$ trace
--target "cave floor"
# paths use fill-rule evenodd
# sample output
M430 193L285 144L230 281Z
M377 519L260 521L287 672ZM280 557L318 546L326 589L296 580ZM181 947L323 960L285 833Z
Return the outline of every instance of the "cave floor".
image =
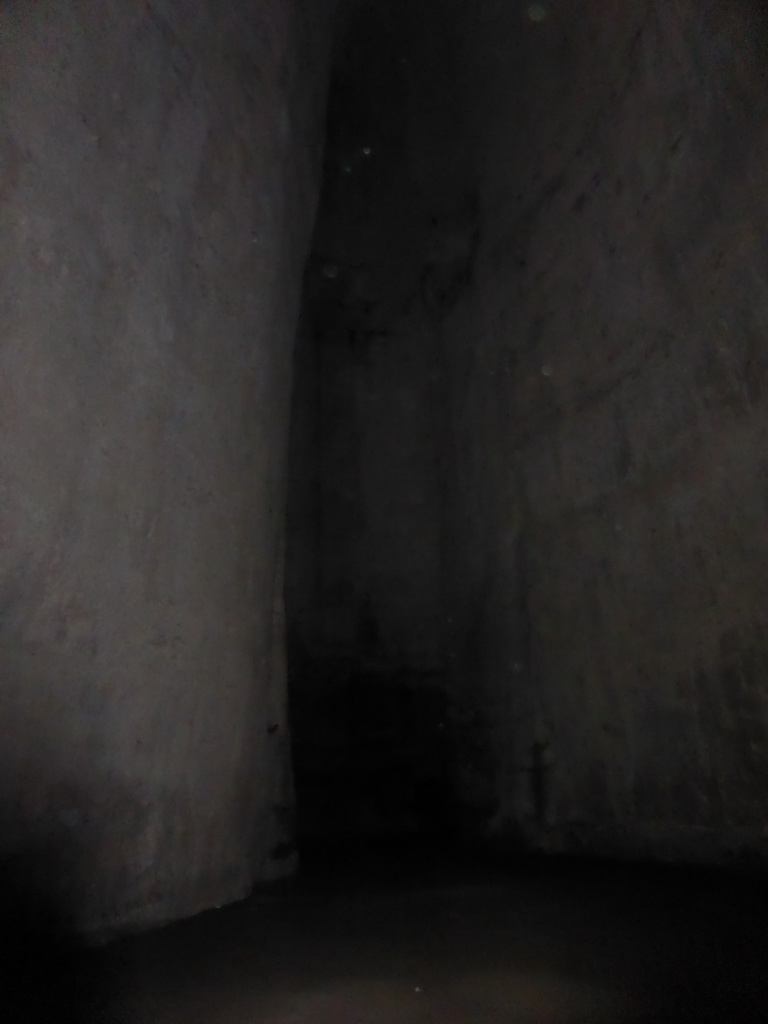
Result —
M383 864L352 872L337 864L334 870L309 872L288 888L256 895L248 901L150 934L122 940L99 951L102 1000L98 1020L148 1024L477 1024L547 1022L700 1021L768 1021L768 922L765 877L757 875L634 869L599 865L528 864L513 873L422 866L411 872L401 863L396 869Z

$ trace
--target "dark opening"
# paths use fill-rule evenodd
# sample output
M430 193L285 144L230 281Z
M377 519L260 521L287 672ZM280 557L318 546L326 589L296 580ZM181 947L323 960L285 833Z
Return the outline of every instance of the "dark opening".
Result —
M287 604L289 692L301 845L398 840L443 841L457 821L451 696L444 649L441 592L443 468L446 442L440 392L439 320L429 302L429 249L436 219L453 200L454 185L442 177L436 190L425 162L446 126L414 108L413 95L428 80L430 90L444 90L438 108L453 95L452 39L439 40L424 72L425 39L403 31L404 9L366 4L350 12L336 47L329 100L323 189L312 251L306 271L303 315L297 346L291 446L287 560ZM428 146L413 144L428 122Z

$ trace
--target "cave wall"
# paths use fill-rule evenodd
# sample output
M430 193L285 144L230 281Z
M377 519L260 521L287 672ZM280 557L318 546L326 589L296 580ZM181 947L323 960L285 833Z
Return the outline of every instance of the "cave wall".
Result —
M409 698L422 684L389 668L431 664L430 695L410 768L439 763L452 825L517 848L717 861L764 851L768 590L762 569L766 554L766 293L764 245L766 122L765 6L736 0L659 4L463 2L377 5L358 0L348 6L354 45L336 54L342 109L332 107L323 204L306 281L305 303L316 375L314 613L303 616L313 667L295 686L298 738L312 736L306 763L321 766L348 744L330 791L339 826L372 799L374 784L355 789L365 752L406 750L411 742ZM403 788L397 763L384 769L391 788ZM388 668L349 679L348 665Z
M486 805L488 834L544 850L712 859L764 853L768 743L768 597L767 560L768 294L765 235L768 90L764 4L677 1L672 3L482 4L466 22L464 136L474 155L478 239L469 288L441 322L452 428L446 535L447 649L455 686L475 701L489 755L465 773L465 792Z
M302 274L316 202L323 121L329 9L301 2L40 2L0 4L0 418L0 852L51 898L72 925L94 931L170 919L244 895L254 881L273 877L291 868L291 803L282 648L281 563L291 360Z

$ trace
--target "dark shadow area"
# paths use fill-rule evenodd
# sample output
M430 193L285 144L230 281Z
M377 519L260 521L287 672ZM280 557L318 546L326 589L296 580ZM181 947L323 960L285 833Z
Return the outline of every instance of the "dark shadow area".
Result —
M454 204L461 159L430 180L456 101L456 2L429 31L402 5L349 4L336 41L329 94L323 186L313 245L305 276L303 310L296 351L289 479L286 593L289 694L300 847L306 852L323 846L371 849L371 844L440 849L457 839L467 815L458 788L468 745L444 655L441 564L443 476L447 439L440 394L441 356L435 328L434 227Z
M55 852L48 848L42 850L28 849L0 862L0 1014L8 1022L34 1022L56 1024L80 1024L87 1021L107 1020L107 993L101 986L103 980L96 966L97 955L74 934L72 913L61 893L62 867Z
M294 758L299 806L316 821L316 829L335 845L368 841L394 842L398 838L412 843L446 841L452 832L453 810L451 801L452 755L446 732L445 694L439 688L408 673L345 672L341 670L334 681L315 676L323 690L314 701L310 700L294 715Z

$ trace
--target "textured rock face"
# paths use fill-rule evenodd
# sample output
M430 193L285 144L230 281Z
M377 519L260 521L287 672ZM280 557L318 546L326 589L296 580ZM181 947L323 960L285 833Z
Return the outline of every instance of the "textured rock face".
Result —
M492 789L498 802L493 827L547 848L709 858L765 849L768 663L766 488L768 280L760 225L768 209L764 172L768 143L764 18L755 4L681 2L667 4L485 5L485 13L467 20L467 91L479 202L473 284L443 324L449 367L454 456L448 552L459 552L452 584L456 677L475 692L491 738Z
M314 209L322 119L326 24L319 5L219 2L41 3L0 7L0 677L2 854L17 855L78 927L94 929L167 919L244 894L252 882L286 870L291 800L281 647L280 560L291 357L303 263Z
M766 488L768 291L764 249L767 67L759 46L766 27L760 5L714 0L703 3L461 3L388 4L374 50L339 116L339 158L316 239L319 359L314 371L333 401L317 443L330 449L320 507L320 611L313 621L317 650L364 664L367 648L357 625L371 610L378 636L404 663L441 673L452 740L455 795L494 833L548 849L714 858L764 847L768 647ZM340 56L341 71L363 58L351 47ZM352 5L363 25L372 4Z
M309 267L294 484L305 511L294 516L288 593L303 603L293 625L312 671L298 707L320 744L350 743L341 776L370 779L352 797L379 825L395 827L439 803L439 826L464 824L462 805L488 832L547 849L715 858L763 850L766 809L766 412L768 293L764 263L768 126L761 6L734 2L508 4L507 0L370 3L351 3L326 180L326 204ZM282 657L282 538L291 354L317 183L328 28L323 5L300 2L68 2L0 3L0 854L15 861L8 874L81 928L94 930L164 920L233 898L291 867L292 805ZM311 702L324 685L341 709L324 734ZM384 809L395 776L398 793L421 786L414 803Z

